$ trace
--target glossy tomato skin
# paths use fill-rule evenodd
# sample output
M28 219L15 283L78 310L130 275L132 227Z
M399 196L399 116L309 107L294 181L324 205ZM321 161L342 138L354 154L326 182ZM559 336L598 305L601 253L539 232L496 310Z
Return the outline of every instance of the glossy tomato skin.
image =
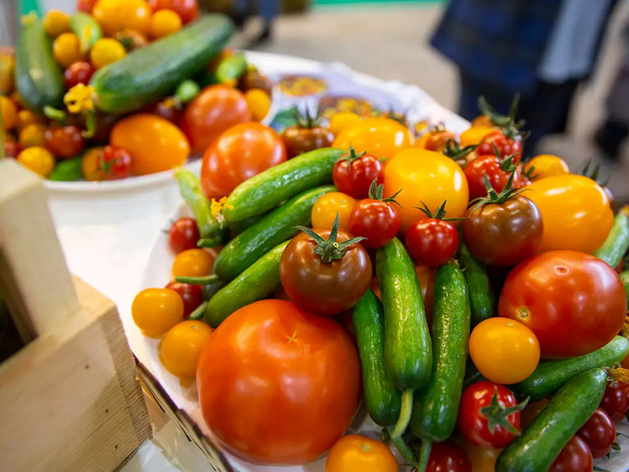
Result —
M590 418L581 428L578 432L579 437L586 442L595 459L603 457L611 451L612 446L616 440L616 428L612 420L604 409L598 408Z
M448 141L452 140L457 141L457 138L455 134L449 131L445 130L438 130L440 131L432 132L428 133L428 134L423 147L428 150L437 152L441 152L446 145Z
M515 439L515 435L502 426L496 426L492 434L489 429L488 420L480 410L490 405L494 396L498 394L498 403L506 409L517 406L517 401L513 393L502 385L487 381L482 381L470 386L463 392L458 420L458 426L465 438L473 445L489 449L497 449L504 448ZM511 425L520 431L520 411L506 417Z
M191 22L199 16L199 6L197 0L149 0L148 2L154 12L164 9L168 9L173 11L181 17L183 24Z
M74 126L54 126L46 129L45 136L46 148L58 158L69 158L78 155L83 149L85 145L85 141L81 133L80 129Z
M273 129L258 123L251 122L235 125L224 132L218 138L204 153L201 171L201 180L203 191L209 199L227 196L241 183L267 169L286 161L287 156L285 147L281 139Z
M510 174L501 168L498 158L494 155L482 155L475 159L465 167L465 174L468 182L470 195L470 200L487 196L487 192L485 184L485 174L486 174L493 189L499 193L503 191L509 179ZM516 183L521 179L517 170L513 181Z
M298 125L294 125L287 128L282 134L282 139L286 146L288 158L292 158L307 152L318 149L331 146L334 140L334 136L329 129L319 126L308 128L302 127Z
M333 143L333 147L343 149L347 149L351 146L355 148L356 152L366 152L378 158L384 158L388 159L393 157L402 150L413 146L414 142L414 138L406 127L400 123L392 119L383 117L375 117L358 121L344 128L336 138Z
M494 144L498 149L502 160L512 155L515 155L514 162L517 163L521 160L523 149L522 139L512 139L506 136L501 130L496 130L486 135L476 151L479 156L486 155L495 155Z
M71 65L64 71L64 75L66 88L70 89L80 83L87 85L92 75L94 74L95 70L91 63L83 61L79 61Z
M185 284L173 281L166 285L166 288L176 291L181 296L184 306L184 318L188 318L191 313L203 302L202 286L198 285Z
M580 356L594 351L604 346L619 332L624 323L627 311L626 293L620 277L608 264L593 256L572 251L552 251L529 258L514 268L505 281L499 301L498 312L500 316L514 319L522 323L534 332L540 344L542 358L558 358Z
M243 93L230 87L222 85L212 85L203 89L186 107L181 123L182 130L189 139L193 153L203 153L218 138L221 133L238 124L251 121L251 114Z
M608 415L614 419L621 419L626 415L629 410L629 384L616 381L607 386L602 400L600 406Z
M330 451L327 458L325 472L398 472L399 468L396 459L387 446L380 441L362 436L349 434L343 437L336 443Z
M443 265L453 258L457 251L460 243L458 232L454 226L448 222L440 219L431 218L427 218L413 224L406 233L405 246L416 264L421 264L433 269Z
M574 435L562 450L547 472L591 472L593 469L593 457L586 442L578 436Z
M472 472L472 468L470 460L463 448L448 439L447 441L437 443L433 443L430 454L426 471L429 472Z
M332 228L334 222L337 215L339 216L339 229L348 230L350 217L352 210L357 203L355 199L348 195L340 192L330 192L320 197L313 206L311 213L311 219L312 227L323 228Z
M356 237L363 237L368 238L360 243L366 247L373 248L382 247L392 240L398 233L400 225L400 220L399 215L393 204L387 202L371 199L365 199L360 201L355 205L350 214L348 229L350 233Z
M116 146L109 145L104 147L102 151L103 165L103 170L106 180L114 180L128 177L131 175L132 161L130 154L125 150Z
M236 455L254 463L285 465L308 463L323 455L344 433L352 421L361 399L361 374L357 350L349 336L341 326L332 319L315 315L299 308L291 302L280 300L262 300L247 306L230 315L214 332L205 346L198 365L197 377L200 405L206 423L221 444Z
M186 217L182 217L173 222L169 230L169 247L173 253L178 254L184 250L196 248L200 235L197 223L195 219Z
M489 265L512 266L534 255L542 240L543 234L543 221L540 211L531 200L522 195L516 195L502 204L486 204L471 212L461 225L464 242L477 258Z
M298 305L315 313L331 315L340 313L350 308L358 302L370 286L373 271L369 256L362 245L356 244L350 246L343 257L328 264L323 263L320 256L314 253L317 246L313 239L305 233L301 233L294 238L285 249L280 262L280 279L289 297ZM349 240L352 236L343 230L339 230L337 242L343 242ZM326 240L330 233L330 228L313 230Z
M340 191L358 199L367 198L371 184L376 178L379 185L382 184L384 179L384 175L382 162L371 154L364 154L360 158L353 160L350 165L346 159L340 160L335 164L333 171L333 180L335 185Z

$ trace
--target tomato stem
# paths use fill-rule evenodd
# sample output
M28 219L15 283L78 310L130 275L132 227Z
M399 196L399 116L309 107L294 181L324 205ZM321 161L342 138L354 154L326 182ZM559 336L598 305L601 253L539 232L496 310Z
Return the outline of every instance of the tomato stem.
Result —
M456 221L468 219L466 217L458 218L445 218L446 212L445 207L448 200L444 200L443 204L438 208L434 215L430 210L428 206L422 201L419 202L423 205L423 208L416 206L412 207L421 211L426 214L428 218L436 219L446 221L446 222L451 221Z
M444 150L441 152L448 157L456 161L463 158L475 150L479 145L469 145L462 148L459 145L454 139L450 139L446 142Z
M410 421L412 413L413 401L413 389L405 389L402 395L401 405L401 409L399 417L397 422L395 426L390 434L392 439L400 437L406 430Z
M401 204L394 199L402 190L402 189L399 190L390 197L388 198L383 198L383 191L384 185L382 184L378 185L377 178L375 178L372 182L369 189L368 195L371 199L388 203L394 203L403 208Z
M496 427L501 426L516 436L520 436L521 432L511 424L511 423L508 419L509 416L524 409L528 403L529 398L512 407L505 407L498 402L498 391L497 387L494 387L494 393L490 405L482 408L480 410L481 415L486 417L489 431L493 436Z
M349 148L349 152L348 153L343 155L339 158L339 162L343 161L347 161L347 173L349 174L352 163L366 154L366 152L357 153L354 147L350 146Z
M427 439L422 439L420 451L420 455L417 467L418 472L425 472L427 468L429 458L432 446L432 441Z

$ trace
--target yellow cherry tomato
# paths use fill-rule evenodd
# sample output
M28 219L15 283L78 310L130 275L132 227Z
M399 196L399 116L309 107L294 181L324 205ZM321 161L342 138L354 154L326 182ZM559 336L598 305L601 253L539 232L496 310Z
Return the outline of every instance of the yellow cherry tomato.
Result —
M459 441L459 443L468 455L472 466L472 472L495 472L495 464L499 455L502 451L502 449L484 449L471 444L467 440L463 439Z
M23 109L18 112L17 123L16 127L18 131L22 131L26 126L33 124L38 124L43 125L44 121L42 117L31 111L27 109Z
M479 115L471 122L471 126L474 127L485 127L494 128L494 124L491 119L488 115Z
M357 153L366 152L380 158L391 158L397 154L401 150L411 147L414 143L414 138L406 127L393 119L381 117L368 118L347 126L336 138L333 143L333 148L348 149L352 145Z
M195 376L198 361L203 347L205 343L209 338L212 332L212 328L206 324L200 321L186 320L172 327L165 336L161 344L160 358L162 363L170 373L180 378L191 378Z
M482 375L489 380L498 383L507 385L519 382L529 377L538 365L540 357L540 350L539 343L533 331L523 324L508 318L495 317L483 321L474 328L469 338L469 352L474 364Z
M4 48L0 47L0 95L9 95L14 92L15 82L15 58L13 54L13 50L9 48Z
M94 68L98 69L104 67L125 57L126 55L126 50L122 44L113 38L102 38L93 45L90 54L90 60Z
M570 174L570 170L566 162L554 155L545 154L534 157L526 165L526 169L532 169L532 173L534 180L537 180L549 177L560 175Z
M395 207L401 216L401 230L404 234L413 223L426 217L425 213L413 207L422 206L421 202L425 203L433 213L447 200L447 217L452 218L464 217L466 212L469 199L469 191L466 177L460 166L451 159L439 153L417 148L410 148L402 151L387 162L384 171L384 197L389 198L401 189L401 193L395 197L402 207Z
M102 147L95 147L97 148L92 148L85 152L82 159L81 164L82 173L84 178L89 181L102 181L105 177L102 167Z
M146 37L149 33L151 28L151 7L145 0L98 0L92 11L92 15L99 24L106 36L114 36L117 32L128 29L137 31Z
M133 319L135 323L147 336L154 337L160 337L183 319L184 311L184 306L182 298L176 291L170 289L150 288L142 291L136 296L132 304L131 310Z
M267 115L271 107L271 98L266 91L259 89L251 89L245 92L245 99L247 103L249 111L251 112L252 120L259 122L263 120Z
M359 435L346 435L337 441L329 452L326 462L325 472L398 472L399 468L396 460L389 448L380 441Z
M346 194L338 192L331 192L320 197L313 206L311 213L312 228L331 228L338 212L339 218L339 226L341 229L348 230L349 219L351 211L356 204L357 200Z
M68 14L58 10L50 10L45 16L43 22L43 26L46 33L50 38L55 38L64 33L70 32L70 18Z
M483 139L491 132L495 131L495 128L486 126L473 126L465 131L460 135L460 146L463 147L471 145L476 145L480 144Z
M173 263L172 270L173 278L180 276L189 276L193 277L210 275L209 274L214 262L214 256L204 249L198 248L194 248L183 251L177 255Z
M45 137L46 126L43 124L29 124L20 131L18 139L23 148L33 147L37 146L44 147L46 142Z
M17 161L23 166L43 177L48 177L54 169L55 165L55 160L53 155L46 149L42 147L30 147L20 152L17 157Z
M151 114L140 113L125 118L116 123L110 134L110 144L126 150L132 157L133 175L144 175L164 171L185 164L190 154L190 146L187 138L179 128L167 120Z
M13 100L9 98L4 96L0 96L0 111L2 115L2 125L5 130L11 130L15 128L18 123L18 110L17 106Z
M180 30L182 26L182 19L175 11L164 9L154 13L151 20L151 33L152 37L158 39L174 33Z
M328 127L330 131L335 135L333 136L338 136L345 128L354 124L358 122L362 119L359 115L353 112L345 111L340 112L336 113L330 118Z
M539 180L532 183L523 195L532 200L541 212L544 227L542 240L537 253L555 250L572 250L592 254L604 243L612 227L614 216L609 204L609 199L605 191L595 182L589 178L578 175L560 175Z
M53 44L53 55L55 59L62 67L67 68L74 63L84 59L84 55L81 49L79 37L76 34L67 32L69 33L63 33L56 38Z

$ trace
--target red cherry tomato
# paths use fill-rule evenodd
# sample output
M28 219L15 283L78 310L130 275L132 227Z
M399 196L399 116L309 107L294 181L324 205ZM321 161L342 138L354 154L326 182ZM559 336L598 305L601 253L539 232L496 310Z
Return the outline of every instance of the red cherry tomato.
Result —
M109 178L105 178L108 180L121 179L130 176L132 160L130 154L125 150L117 146L110 145L104 147L102 153L103 153L104 169Z
M383 166L379 159L369 154L357 154L351 147L349 153L341 157L334 167L333 172L333 180L336 187L342 192L358 199L367 198L371 185L376 178L379 185L383 183L384 177Z
M152 8L154 12L164 9L168 9L173 11L181 17L183 24L191 22L199 16L199 6L197 0L149 0L149 4Z
M184 307L184 318L186 318L198 307L202 304L203 300L202 286L199 285L185 284L173 281L164 287L176 291L181 296Z
M456 142L458 141L457 136L453 133L449 131L437 127L436 129L429 132L423 144L423 147L428 150L437 152L441 152L446 145L448 141L452 140Z
M88 62L80 61L72 64L64 71L64 75L66 88L70 89L80 83L87 85L90 79L95 71L94 67Z
M365 246L371 248L378 248L384 246L396 236L399 230L400 224L400 218L398 213L391 203L379 200L371 199L365 199L360 201L355 205L350 214L348 229L351 234L356 237L363 237L368 238L360 242Z
M95 5L98 1L99 0L77 0L76 10L79 11L87 13L91 13Z
M439 443L433 443L430 454L426 471L429 472L472 472L472 468L470 460L463 448L448 439L447 441Z
M506 136L503 131L497 130L486 135L483 140L476 150L478 156L487 155L495 156L494 144L498 149L502 160L512 155L515 155L514 159L514 163L517 163L521 160L523 148L522 141L519 137L515 139L510 138Z
M169 245L172 252L176 254L188 249L192 249L197 247L197 243L200 238L200 234L196 220L192 218L184 217L174 221L169 230Z
M458 233L454 226L448 222L441 219L433 218L426 218L415 223L410 227L406 234L405 245L408 251L415 263L425 265L431 268L436 268L447 263L456 253L458 249L460 241Z
M628 391L629 383L615 381L614 383L608 384L602 400L600 406L608 415L614 419L621 419L626 415L629 410L629 398Z
M593 469L593 457L586 442L578 436L574 435L560 453L547 472L591 472Z
M45 144L47 149L58 158L68 158L76 156L83 150L85 143L84 139L79 128L75 126L54 126L46 129L45 134Z
M20 143L9 137L5 135L4 146L4 153L5 157L16 158L17 156L23 149Z
M500 161L495 155L488 155L480 156L467 165L464 171L467 179L469 188L470 200L483 197L487 195L487 191L485 183L485 176L486 174L492 188L499 193L503 191L510 177L511 169L507 163ZM516 187L520 180L519 172L516 169L514 177L514 187Z
M602 409L598 408L586 423L578 432L577 435L586 442L591 451L594 458L600 458L609 453L616 440L616 428L612 420L606 412Z

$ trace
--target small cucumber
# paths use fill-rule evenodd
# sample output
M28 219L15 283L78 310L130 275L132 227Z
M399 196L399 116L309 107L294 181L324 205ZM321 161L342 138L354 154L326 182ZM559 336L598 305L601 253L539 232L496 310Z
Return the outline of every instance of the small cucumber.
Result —
M617 336L603 347L591 353L581 356L567 359L542 361L531 375L524 381L508 386L521 401L529 396L531 402L535 402L547 397L556 391L570 379L576 375L593 368L602 367L610 367L624 359L629 353L629 340L621 336Z
M229 196L223 214L228 222L240 221L265 212L272 209L292 197L309 189L332 182L332 170L336 162L346 151L337 149L325 148L309 152L273 167L247 180L238 186Z
M627 302L629 306L629 271L625 271L620 274L619 274L622 281L624 285L627 296Z
M268 213L264 213L262 214L253 216L244 220L227 223L232 233L235 236L243 232L249 228L253 226L263 219L264 217L268 216Z
M267 253L214 295L207 304L205 315L205 321L214 328L218 327L227 317L237 310L256 301L263 299L271 295L280 284L279 265L284 249L288 244L288 240Z
M75 12L70 19L70 30L79 37L81 51L86 54L96 42L103 37L103 34L100 25L88 14L81 12Z
M616 268L629 248L629 218L627 215L627 211L624 207L616 216L610 233L604 243L593 255L603 260L615 268Z
M423 465L427 463L433 441L442 442L451 436L456 425L466 367L471 316L469 295L464 275L455 262L451 262L438 269L434 284L434 311L432 329L433 374L427 385L416 394L410 426L413 433L422 439L419 472L424 470Z
M548 404L530 426L508 446L502 451L497 460L495 468L495 472L547 472L554 461L571 438L591 416L599 405L605 391L607 380L607 375L602 369L596 368L579 374L568 381L553 397Z
M199 178L190 171L180 168L175 173L181 195L188 206L192 211L196 219L201 238L212 240L221 232L221 226L217 219L212 216L210 203L203 192Z
M55 181L77 181L83 177L82 168L82 157L81 156L70 159L67 159L58 163L48 180Z
M270 250L280 243L289 239L299 233L295 226L309 226L311 219L311 210L316 201L323 195L336 190L335 186L324 186L309 190L293 198L269 214L256 224L249 228L226 244L218 255L214 264L214 271L222 279L228 281L233 279Z
M467 284L469 291L472 324L473 326L495 315L495 298L485 266L472 255L467 247L461 241L460 248L459 259Z
M392 383L385 364L384 341L384 314L381 302L372 291L368 290L358 303L352 309L352 320L356 335L362 370L363 387L365 404L371 419L380 426L389 426L395 424L400 414L401 402L401 394Z

